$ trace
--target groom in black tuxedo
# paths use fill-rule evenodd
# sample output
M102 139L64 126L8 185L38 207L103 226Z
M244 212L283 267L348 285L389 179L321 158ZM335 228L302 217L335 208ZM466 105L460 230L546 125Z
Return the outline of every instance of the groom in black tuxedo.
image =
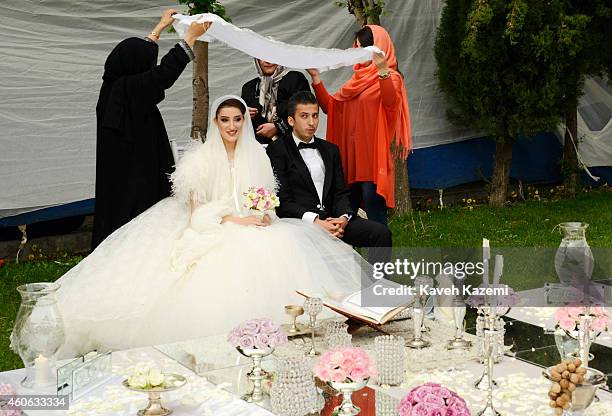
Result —
M267 152L278 180L280 205L276 211L279 217L298 218L317 225L351 245L368 248L368 259L370 263L390 261L392 240L390 230L384 225L358 217L352 210L349 198L350 193L344 181L339 150L337 146L314 136L319 122L319 107L315 97L310 91L302 91L293 95L288 101L288 122L294 131L271 143L267 148Z

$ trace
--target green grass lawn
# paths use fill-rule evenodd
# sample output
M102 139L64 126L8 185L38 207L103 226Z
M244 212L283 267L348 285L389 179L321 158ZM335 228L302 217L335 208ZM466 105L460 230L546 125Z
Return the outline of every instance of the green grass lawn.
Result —
M390 222L395 247L446 247L473 248L480 247L484 236L489 238L493 247L544 247L557 248L562 236L555 228L557 224L569 221L581 221L589 223L587 238L591 247L603 249L612 249L612 190L605 188L599 190L580 193L575 200L559 200L555 201L535 200L513 204L503 209L493 209L486 206L462 206L439 209L432 209L428 212L418 211L407 217L392 218ZM9 349L9 338L20 301L16 286L30 282L54 281L78 262L82 257L69 257L57 260L46 258L42 253L32 260L17 264L9 262L0 268L0 371L21 367L21 360ZM504 274L504 280L517 290L541 285L545 276L530 282L524 282L523 273L537 263L537 256L533 256L532 263L522 262L510 272ZM602 273L607 274L611 256L601 259L605 265ZM596 250L596 258L605 256L606 252L598 254Z
M586 234L587 240L593 251L595 262L594 279L612 278L612 188L606 187L600 189L581 192L575 200L531 200L513 204L502 209L491 208L486 205L476 206L472 203L441 209L431 209L427 212L417 211L408 216L392 218L389 225L393 233L394 254L396 258L420 259L424 252L427 257L432 248L441 248L438 260L443 256L450 258L455 257L455 261L479 261L482 251L482 238L489 238L493 253L504 254L504 282L517 291L541 287L547 282L558 282L554 266L554 255L563 236L557 224L572 221L581 221L589 224ZM478 283L473 279L468 279L468 283ZM400 277L400 281L408 283Z
M562 222L579 221L588 223L587 238L591 247L605 247L612 248L612 188L604 189L580 193L575 200L531 200L520 203L516 203L502 209L494 209L485 205L477 206L470 210L469 206L433 209L428 212L418 211L409 216L392 218L389 225L393 233L393 246L400 247L481 247L483 237L488 238L492 247L558 247L562 235L554 227Z

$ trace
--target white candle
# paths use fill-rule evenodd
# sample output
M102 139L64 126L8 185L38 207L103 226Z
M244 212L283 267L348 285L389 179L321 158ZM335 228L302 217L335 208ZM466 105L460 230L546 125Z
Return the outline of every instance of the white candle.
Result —
M489 261L485 259L483 261L483 270L482 283L484 287L488 287L489 285Z
M483 260L490 260L490 247L489 240L485 238L483 238L482 249L483 247Z
M494 271L493 284L497 286L500 282L501 277L503 273L503 255L496 255L495 258L495 264Z
M49 360L40 353L38 357L34 361L34 371L35 369L34 378L34 383L37 385L43 385L49 383Z

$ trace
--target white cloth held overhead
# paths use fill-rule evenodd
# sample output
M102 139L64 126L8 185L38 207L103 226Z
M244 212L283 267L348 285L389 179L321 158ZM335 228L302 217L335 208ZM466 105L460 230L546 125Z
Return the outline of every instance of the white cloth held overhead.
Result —
M316 68L321 72L371 60L374 53L378 52L383 53L380 49L374 46L363 48L352 48L344 50L311 47L287 44L261 35L248 29L241 29L227 22L215 14L207 13L190 16L178 14L172 16L176 19L172 25L180 36L184 37L185 33L192 22L210 22L214 23L200 39L206 41L216 39L235 49L239 50L253 57L294 69L301 69Z

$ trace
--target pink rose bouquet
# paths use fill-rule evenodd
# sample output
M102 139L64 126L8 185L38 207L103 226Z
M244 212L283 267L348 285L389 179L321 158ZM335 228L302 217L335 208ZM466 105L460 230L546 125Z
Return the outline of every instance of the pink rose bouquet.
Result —
M569 306L567 307L563 307L556 310L554 316L557 326L567 331L573 331L578 329L582 323L581 315L585 313L585 306ZM594 316L594 317L590 324L590 330L598 333L606 331L610 326L612 322L608 313L602 306L592 306L590 309L590 314Z
M465 401L454 392L436 383L426 383L411 389L407 396L402 399L398 407L399 416L472 416Z
M287 336L272 320L265 318L262 318L245 321L230 331L227 340L234 347L239 347L242 349L263 349L274 348L282 344L287 342Z
M11 404L10 402L10 398L17 399L16 392L12 385L4 383L0 383L0 397L3 397L0 400L0 416L18 416L22 414L22 413L19 407Z
M324 353L318 363L314 368L314 374L321 380L325 382L331 381L336 382L359 382L377 374L372 361L363 349L355 347L339 347Z
M273 210L281 204L276 194L261 187L252 187L242 194L245 199L244 207L252 211L256 211L265 214L265 213Z

